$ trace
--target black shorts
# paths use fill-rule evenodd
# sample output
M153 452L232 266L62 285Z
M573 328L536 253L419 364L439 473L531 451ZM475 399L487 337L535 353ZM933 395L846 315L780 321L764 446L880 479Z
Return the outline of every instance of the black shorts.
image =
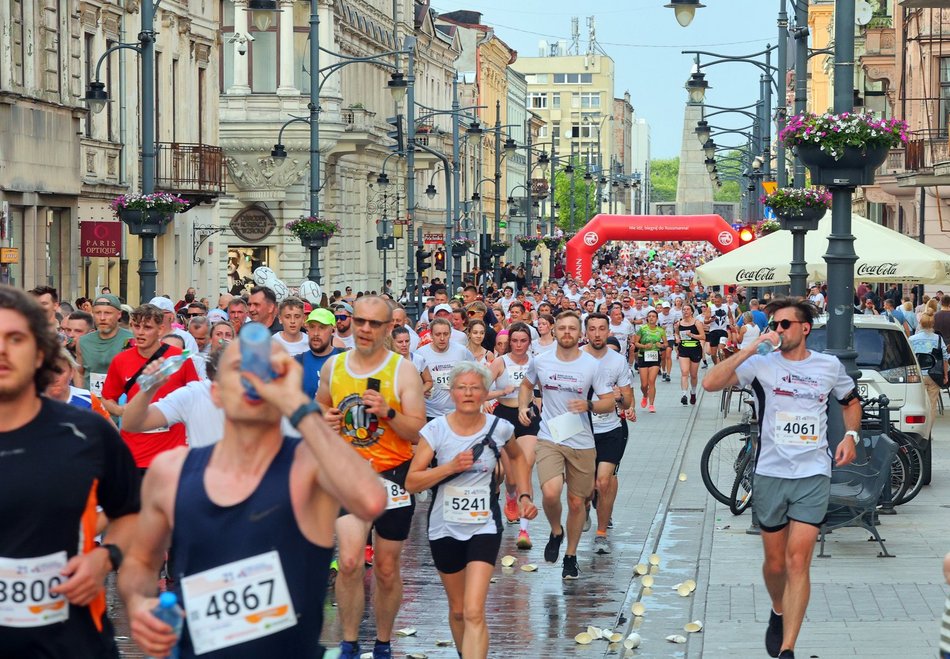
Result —
M521 423L519 419L518 409L505 406L499 403L492 414L511 423L514 427L514 433L516 438L523 436L537 436L539 432L540 420L540 414L535 404L531 404L529 409L534 412L530 424L526 426Z
M726 338L727 334L726 330L720 330L712 330L706 334L706 339L708 343L714 350L717 349L720 344L722 338Z
M416 501L414 495L410 495L410 505L386 510L373 523L373 529L380 538L393 541L404 541L409 537ZM404 487L411 461L406 461L395 468L377 473L380 477ZM339 515L341 517L350 513L341 507Z
M618 473L619 468L619 464L624 454L627 442L628 434L626 422L622 421L619 427L609 431L595 434L596 462L598 465L603 462L609 463L615 465L614 474Z
M678 348L678 358L687 358L694 363L699 363L702 359L702 350L701 346L687 347L680 345Z
M479 561L495 565L500 548L502 533L497 533L475 534L470 540L463 540L447 537L429 541L434 564L438 571L445 574L455 574L465 569L470 562Z

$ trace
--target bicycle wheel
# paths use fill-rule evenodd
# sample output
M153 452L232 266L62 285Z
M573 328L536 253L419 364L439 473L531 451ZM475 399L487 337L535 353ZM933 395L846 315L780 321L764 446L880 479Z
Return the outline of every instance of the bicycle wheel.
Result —
M904 497L910 482L909 476L911 468L908 459L904 453L898 450L891 464L891 502L894 505Z
M892 432L888 434L898 445L898 452L904 455L909 466L906 482L906 487L900 497L894 496L894 505L901 505L914 499L922 489L923 483L923 457L919 448L912 438L901 432Z
M753 494L754 470L754 466L753 455L751 451L747 451L743 456L739 464L739 468L732 487L729 504L730 511L735 515L741 515L748 507L751 503Z
M700 468L704 485L714 498L725 505L729 505L731 488L734 482L740 461L749 446L750 424L736 424L722 429L713 435L708 441L702 452Z

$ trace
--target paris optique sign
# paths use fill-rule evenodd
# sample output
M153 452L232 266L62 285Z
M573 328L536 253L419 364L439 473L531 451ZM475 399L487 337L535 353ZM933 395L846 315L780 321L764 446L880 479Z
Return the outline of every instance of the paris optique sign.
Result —
M122 222L85 221L80 223L81 257L121 257Z

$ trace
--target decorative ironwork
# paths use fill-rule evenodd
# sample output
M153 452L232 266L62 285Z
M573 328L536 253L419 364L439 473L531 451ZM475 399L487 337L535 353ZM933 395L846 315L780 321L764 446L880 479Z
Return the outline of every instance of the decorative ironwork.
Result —
M161 142L157 144L156 188L162 190L172 190L188 198L197 196L216 197L225 192L225 164L221 147L201 144L171 143Z

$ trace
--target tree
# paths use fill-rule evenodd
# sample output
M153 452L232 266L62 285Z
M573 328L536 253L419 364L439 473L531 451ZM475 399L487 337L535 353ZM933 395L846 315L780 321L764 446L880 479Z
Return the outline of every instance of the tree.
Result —
M651 197L650 202L675 202L678 182L679 158L651 160Z
M737 150L733 150L717 158L717 168L721 177L728 176L731 180L724 180L721 187L714 192L714 200L721 202L730 202L739 203L741 195L739 181L733 180L741 177L743 169L742 163L744 157L743 153Z
M598 211L597 188L597 177L593 176L591 181L585 181L584 176L588 169L587 165L581 164L575 157L573 174L574 184L574 217L573 228L571 222L571 181L572 175L568 174L561 169L556 173L556 188L555 201L559 204L557 226L566 232L577 231L584 226Z

